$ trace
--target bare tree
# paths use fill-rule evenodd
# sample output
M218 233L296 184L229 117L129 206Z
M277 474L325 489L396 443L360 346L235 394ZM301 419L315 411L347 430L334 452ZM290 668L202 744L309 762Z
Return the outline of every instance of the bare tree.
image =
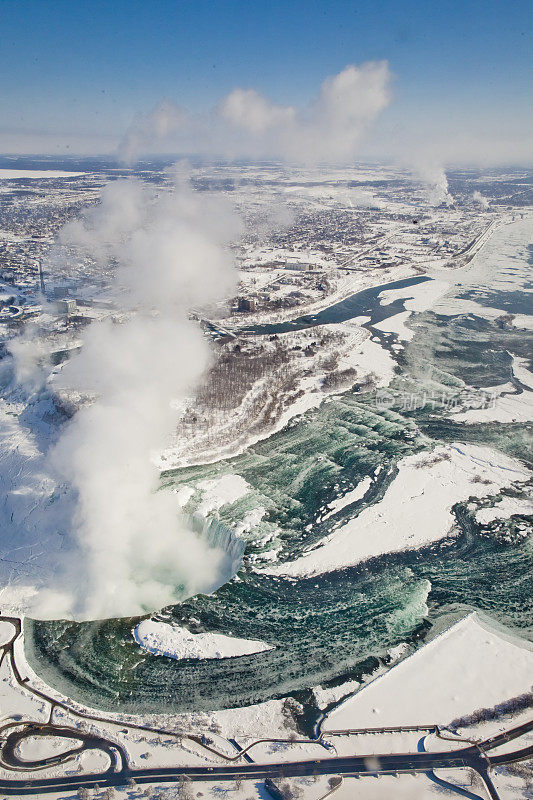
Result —
M194 800L194 792L192 786L192 782L188 776L181 776L178 780L178 784L179 790L178 795L181 800Z

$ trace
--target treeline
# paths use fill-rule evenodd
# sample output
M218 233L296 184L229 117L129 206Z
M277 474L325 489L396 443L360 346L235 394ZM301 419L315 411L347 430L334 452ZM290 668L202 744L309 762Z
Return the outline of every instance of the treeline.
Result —
M529 708L533 707L533 692L528 692L505 701L490 708L483 708L475 711L468 715L454 719L449 726L450 729L454 730L467 727L488 721L498 720L505 716L517 714Z

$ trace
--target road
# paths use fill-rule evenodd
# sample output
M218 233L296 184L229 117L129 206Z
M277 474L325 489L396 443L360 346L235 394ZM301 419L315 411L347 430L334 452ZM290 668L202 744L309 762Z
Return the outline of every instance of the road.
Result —
M129 769L125 767L117 772L109 770L105 773L97 773L56 778L34 778L23 780L12 780L0 779L0 789L5 795L16 796L76 789L97 785L102 787L123 785L133 779L137 784L174 782L182 776L194 781L224 781L240 779L258 779L320 775L368 776L426 772L441 769L471 768L485 778L488 766L533 757L533 746L489 760L482 753L484 743L479 747L474 746L443 752L416 752L404 754L374 754L276 763L210 766L182 766L158 768ZM492 797L498 798L497 794L490 793ZM533 729L533 721L527 728Z
M42 769L47 766L64 763L79 754L84 750L97 749L103 752L108 756L110 764L108 771L113 772L122 771L128 763L127 754L124 748L114 742L110 742L104 738L68 727L49 724L44 725L32 723L23 723L23 730L13 730L5 739L0 751L0 761L4 767L13 769L30 770ZM69 749L58 754L32 761L21 760L17 753L17 747L28 737L53 737L79 741L79 746ZM120 767L118 757L120 755Z

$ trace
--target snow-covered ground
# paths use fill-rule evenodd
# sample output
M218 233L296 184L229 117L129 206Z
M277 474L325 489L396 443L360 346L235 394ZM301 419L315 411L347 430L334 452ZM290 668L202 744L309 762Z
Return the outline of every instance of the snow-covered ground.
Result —
M340 334L343 339L335 340L329 347L320 349L315 359L306 359L304 374L299 376L295 369L296 381L275 421L254 426L255 419L249 414L254 400L263 389L264 379L259 379L247 394L239 407L223 415L223 420L209 427L209 437L221 438L219 444L206 446L191 439L184 440L178 436L157 460L158 467L164 470L196 464L209 463L239 455L258 442L280 431L291 421L310 410L319 407L327 397L346 390L346 383L334 388L327 388L323 383L328 373L319 362L338 352L338 371L355 370L352 382L360 381L371 375L376 386L383 387L388 386L394 376L395 361L388 351L372 340L368 331L361 327L355 319L343 322L317 326L307 331L283 334L279 338L287 338L291 343L303 346L310 341L328 333ZM230 435L239 428L244 428L238 435ZM282 396L276 396L277 401L283 400ZM229 433L229 442L223 437Z
M530 362L529 359L521 358L511 354L513 359L512 371L514 376L525 386L532 390L533 390L533 373L527 368Z
M532 331L533 329L533 315L526 315L519 314L513 315L512 324L515 328Z
M267 568L265 573L295 576L315 575L351 566L385 553L418 548L445 538L453 528L454 518L451 510L454 504L472 497L483 497L499 493L501 488L529 480L530 472L519 462L487 447L456 443L448 445L439 445L433 452L410 455L400 461L398 474L389 487L381 501L365 509L356 517L343 525L295 561Z
M0 171L0 180L23 179L57 178L70 177L77 177L87 174L84 172L75 172L56 170L37 170L15 169L8 169L2 168Z
M514 515L533 515L533 501L525 498L517 498L505 497L493 506L479 509L475 514L475 520L481 524L486 524L498 519L506 519Z
M443 726L462 718L463 724L458 733L467 738L481 740L528 720L527 714L504 714L480 723L480 714L469 723L469 716L481 709L491 709L500 704L530 692L533 673L533 644L515 635L494 622L473 612L450 626L422 647L338 705L327 717L321 727L325 732L339 729L438 724ZM448 795L437 782L418 776L412 777L403 776L399 779L385 778L346 783L334 796L347 800L355 795L356 787L364 799L398 797L428 799ZM445 750L458 746L431 734L425 737L420 733L389 733L336 738L334 740L338 754L347 754L357 748L357 752L409 752L418 748L421 735L425 750ZM484 786L468 771L438 770L437 780L445 780L458 789L448 789L450 797L470 791L477 797L486 797ZM519 800L528 796L524 779L505 768L497 768L492 776L501 798ZM530 735L508 745L512 749L524 748L533 741ZM527 776L527 764L523 774Z
M533 419L533 391L529 390L518 392L510 383L500 387L490 387L480 391L493 398L485 407L467 409L463 411L458 408L450 410L453 421L469 423L483 423L498 422L505 423L528 422Z
M334 330L348 335L348 345L345 352L339 360L339 368L344 369L354 368L360 378L372 373L377 387L387 387L392 380L394 376L395 361L388 351L381 347L379 343L373 341L369 333L360 327L361 321L355 319L340 323L334 323L323 327L328 330Z
M471 613L346 700L329 714L321 729L326 730L404 725L448 724L457 718L466 716L480 708L491 708L497 704L530 691L533 674L533 645L504 630L492 628L478 613Z
M161 622L150 619L146 619L137 625L133 632L134 638L141 647L152 653L177 659L220 659L261 652L273 648L262 641L244 639L210 632L194 634L182 627Z
M367 268L359 270L352 270L335 275L335 285L333 291L318 299L303 303L294 308L289 308L273 311L259 311L250 316L238 320L239 328L243 324L264 324L292 319L296 316L315 314L346 299L352 295L375 286L392 282L417 275L416 271L408 263L391 267L376 269ZM224 324L230 327L236 322L235 317L226 319ZM287 293L295 287L287 286Z
M202 497L201 502L198 508L198 512L205 516L227 504L233 503L244 496L249 492L250 488L249 484L240 476L235 474L228 474L219 478L202 481L197 484L197 488L202 492Z
M367 476L352 490L343 495L336 498L335 500L328 504L328 511L320 519L320 521L324 521L347 506L363 498L372 483L372 478Z
M533 672L533 646L474 612L453 624L425 645L343 701L327 717L321 727L335 750L327 752L316 744L260 744L250 754L259 762L317 758L354 753L415 752L420 734L414 733L328 737L327 731L351 728L417 724L447 724L480 708L488 708L529 691ZM122 714L123 723L118 725L75 720L67 712L56 710L56 721L106 736L127 748L133 766L221 763L219 759L192 741L128 729L128 721L199 733L204 730L215 748L234 756L236 750L224 737L234 737L242 747L263 736L287 738L290 731L283 712L284 700L275 700L242 709L233 709L206 714L131 718ZM380 778L347 779L334 796L349 800L356 796L386 800L391 797L425 800L442 796L439 788L423 775ZM31 699L27 711L21 704L21 696L26 690L14 685L6 661L0 670L2 677L2 716L18 711L28 718L45 721L48 713L44 703ZM206 800L222 796L240 798L269 798L262 783L249 781L240 786L230 783L202 783L201 790ZM524 780L498 771L495 777L502 798L523 798ZM483 738L525 720L504 718L463 730L465 735ZM304 778L292 781L301 788L304 800L318 800L327 792L327 779ZM69 763L69 773L105 770L106 762L99 763L97 758L87 759L85 755ZM454 784L483 794L483 788L471 782L470 772L438 773ZM428 750L453 748L453 744L428 735L424 744ZM29 740L25 744L25 757L36 757L46 742ZM17 660L23 676L28 675L32 685L42 685L20 656ZM125 800L135 793L135 787L120 787L116 797ZM62 774L65 768L51 766L42 775ZM318 692L317 699L328 703L336 697ZM161 788L171 796L174 789L168 784ZM346 690L358 690L356 682Z
M505 312L500 308L490 306L486 300L468 299L454 295L472 291L482 296L488 291L492 293L500 292L525 291L524 286L530 278L530 267L528 259L528 246L532 241L532 216L528 210L523 218L506 220L502 225L493 229L490 237L476 253L470 262L450 274L449 270L433 269L431 273L433 277L445 280L451 280L455 285L455 293L451 291L436 299L432 309L440 315L471 314L488 319L493 319L503 316ZM522 315L516 315L514 324L523 318L526 323L529 318Z
M444 296L450 286L450 282L436 279L418 284L404 289L386 290L380 294L380 301L382 305L386 305L409 294L410 299L405 300L404 304L406 311L396 314L381 322L376 323L373 327L381 331L395 333L400 341L410 341L414 336L416 331L405 325L414 312L419 313L431 308L437 300Z

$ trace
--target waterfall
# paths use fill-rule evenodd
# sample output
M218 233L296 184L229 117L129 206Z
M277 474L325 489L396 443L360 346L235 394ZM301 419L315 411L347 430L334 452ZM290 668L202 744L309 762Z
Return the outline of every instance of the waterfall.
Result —
M235 532L216 517L206 518L200 512L196 512L188 516L188 525L205 540L206 540L210 548L216 548L225 552L232 564L232 573L235 574L240 567L245 549L245 542Z

